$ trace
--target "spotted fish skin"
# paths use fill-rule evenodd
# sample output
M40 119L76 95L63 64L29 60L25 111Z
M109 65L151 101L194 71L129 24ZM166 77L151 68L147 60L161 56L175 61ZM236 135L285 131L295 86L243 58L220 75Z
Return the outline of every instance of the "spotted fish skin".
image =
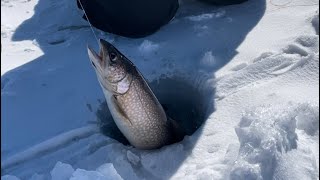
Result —
M109 43L101 39L100 42L100 53L96 54L92 49L88 47L89 57L96 72L100 84L103 90L109 109L114 120L119 129L133 146L140 149L156 149L172 142L174 138L173 128L171 120L168 119L163 108L143 77L139 71L130 60L129 60L114 47Z

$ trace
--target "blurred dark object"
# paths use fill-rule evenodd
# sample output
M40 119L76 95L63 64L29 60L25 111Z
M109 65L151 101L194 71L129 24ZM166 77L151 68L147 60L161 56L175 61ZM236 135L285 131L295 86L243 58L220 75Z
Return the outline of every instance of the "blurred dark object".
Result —
M160 29L164 25L168 23L174 16L179 6L178 0L81 0L81 3L92 25L97 28L103 31L127 37L136 38L144 37L153 33ZM77 0L77 4L80 9L82 9L79 0ZM84 15L83 17L85 20L86 18Z

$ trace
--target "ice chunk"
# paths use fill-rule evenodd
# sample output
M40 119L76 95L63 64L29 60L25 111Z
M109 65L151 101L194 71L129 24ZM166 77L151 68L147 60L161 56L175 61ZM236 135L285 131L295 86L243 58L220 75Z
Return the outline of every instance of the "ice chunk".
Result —
M128 149L127 153L127 157L130 162L135 165L137 165L140 161L140 160L139 156L138 156L130 151Z
M317 164L315 159L316 159L311 152L306 149L303 150L295 149L286 154L283 154L280 158L279 162L276 169L275 170L274 174L273 179L288 179L292 180L309 179L315 179L313 180L319 179L319 168L317 168Z
M252 111L246 112L243 116L238 126L235 130L240 142L240 148L238 158L230 174L231 179L272 179L273 174L276 167L275 166L279 160L281 154L296 148L297 146L296 122L297 110L296 106L289 105L288 107L284 106L275 106L260 107Z
M87 171L83 169L78 169L72 174L72 178L71 176L70 180L106 180L109 178L100 173L96 171Z
M122 180L121 176L118 173L114 167L112 163L108 163L101 165L98 169L97 167L97 171L101 173L103 175L110 178L110 179L115 180Z
M65 164L59 161L60 162L57 162L55 166L51 172L50 172L52 180L68 180L71 176L74 171L73 167L71 165L67 164Z
M251 164L245 161L240 161L242 162L236 162L238 163L236 167L233 169L231 174L230 177L231 180L261 180L263 179L261 175L261 170L259 165L255 164Z
M46 180L46 179L45 175L36 173L34 174L33 174L29 180Z
M315 135L317 131L318 133L319 131L319 110L317 106L306 104L304 104L299 107L299 113L296 118L297 120L297 128L303 130L309 135Z
M21 180L15 176L9 175L5 175L1 177L1 180Z

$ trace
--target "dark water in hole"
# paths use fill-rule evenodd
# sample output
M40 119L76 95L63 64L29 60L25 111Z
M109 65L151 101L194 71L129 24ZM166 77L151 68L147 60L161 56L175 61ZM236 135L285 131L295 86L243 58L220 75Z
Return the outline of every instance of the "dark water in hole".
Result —
M181 78L166 78L148 83L156 96L165 109L167 116L173 119L177 122L187 135L192 135L203 123L207 119L207 115L213 107L210 107L212 96L213 90L209 88L201 88L195 85L188 81ZM101 124L101 132L105 135L114 139L126 145L130 144L129 143L119 130L114 122L110 113L108 109L106 101L103 101L100 106L96 113L98 119Z

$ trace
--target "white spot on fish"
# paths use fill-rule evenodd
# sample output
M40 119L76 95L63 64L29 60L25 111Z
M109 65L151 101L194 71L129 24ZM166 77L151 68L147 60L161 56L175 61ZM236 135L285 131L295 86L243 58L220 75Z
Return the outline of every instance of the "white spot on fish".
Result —
M120 81L117 85L117 92L123 94L121 93L126 93L128 91L130 84L128 81L124 80L122 81Z

